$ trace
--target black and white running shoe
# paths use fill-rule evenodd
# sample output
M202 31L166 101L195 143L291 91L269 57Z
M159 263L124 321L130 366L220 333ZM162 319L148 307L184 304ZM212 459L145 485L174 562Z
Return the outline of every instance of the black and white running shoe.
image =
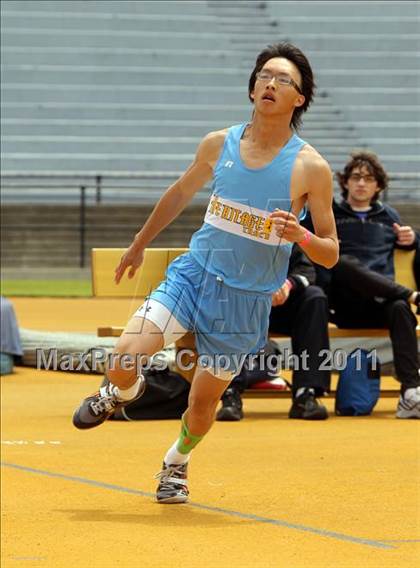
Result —
M146 383L144 377L140 375L140 382L138 391L135 397L127 401L123 401L116 396L115 391L115 387L110 383L100 388L99 391L86 398L75 412L73 416L73 423L76 428L81 429L89 429L97 426L101 424L111 416L118 409L126 406L138 399L144 394Z
M315 391L311 388L307 388L301 395L294 398L289 413L289 418L293 419L316 420L324 420L328 418L328 413L326 407L318 402L315 396Z
M166 504L185 503L188 499L189 492L188 488L187 473L188 462L183 464L179 464L167 465L163 463L162 470L154 477L160 480L156 493L156 498L159 503Z

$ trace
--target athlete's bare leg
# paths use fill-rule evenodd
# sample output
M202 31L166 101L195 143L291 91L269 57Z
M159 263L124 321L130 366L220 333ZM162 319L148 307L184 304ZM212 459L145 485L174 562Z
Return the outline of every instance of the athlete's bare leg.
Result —
M101 387L99 391L84 399L73 415L73 425L80 429L89 429L99 425L112 416L115 411L135 401L143 395L146 385L145 379L141 371L147 360L164 346L164 337L160 329L152 322L141 317L132 317L118 341L110 359L106 372L109 383Z
M184 419L191 433L198 436L203 436L209 431L215 419L215 415L217 406L223 393L229 385L230 381L221 379L216 377L205 369L199 367L196 372L190 392L188 409L184 415Z
M134 384L141 369L135 366L124 368L124 361L120 359L123 355L127 355L133 360L137 360L139 354L144 355L145 358L151 357L164 346L164 338L162 332L155 324L148 320L141 317L132 317L125 328L116 345L113 351L111 359L111 367L107 370L106 375L110 382L122 389L127 389Z

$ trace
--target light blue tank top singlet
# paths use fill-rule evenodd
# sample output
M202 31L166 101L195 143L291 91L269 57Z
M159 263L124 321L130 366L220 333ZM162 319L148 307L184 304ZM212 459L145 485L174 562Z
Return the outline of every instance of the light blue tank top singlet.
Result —
M213 192L211 196L202 227L193 234L190 243L190 254L205 270L221 278L228 286L255 292L270 293L281 287L286 279L292 244L278 237L268 216L276 208L287 211L291 210L290 188L291 176L296 157L302 147L306 142L294 134L273 160L262 168L253 169L246 167L241 158L239 149L240 141L247 123L230 127L220 156L214 171Z

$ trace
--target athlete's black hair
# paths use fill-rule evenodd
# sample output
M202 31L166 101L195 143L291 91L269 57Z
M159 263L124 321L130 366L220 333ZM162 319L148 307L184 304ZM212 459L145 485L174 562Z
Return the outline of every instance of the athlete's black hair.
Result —
M285 42L281 42L267 47L257 56L256 63L249 79L248 92L249 98L252 102L251 93L254 89L256 80L256 75L263 67L268 60L277 57L281 57L290 61L298 68L301 78L301 89L302 93L305 97L305 102L301 107L297 107L292 115L291 126L296 130L301 124L301 116L308 108L313 100L314 92L316 87L312 69L308 60L301 50L292 44Z

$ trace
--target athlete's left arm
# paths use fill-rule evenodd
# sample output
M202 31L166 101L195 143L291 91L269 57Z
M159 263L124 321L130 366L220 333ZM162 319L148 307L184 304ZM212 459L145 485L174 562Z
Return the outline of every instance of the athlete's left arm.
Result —
M297 243L312 261L327 268L333 267L338 262L339 249L335 223L332 208L333 190L332 175L328 163L319 155L306 156L303 178L301 182L305 187L307 202L311 212L311 216L316 234L310 232L301 225L294 214L283 211L276 211L271 214L278 235L291 242Z

